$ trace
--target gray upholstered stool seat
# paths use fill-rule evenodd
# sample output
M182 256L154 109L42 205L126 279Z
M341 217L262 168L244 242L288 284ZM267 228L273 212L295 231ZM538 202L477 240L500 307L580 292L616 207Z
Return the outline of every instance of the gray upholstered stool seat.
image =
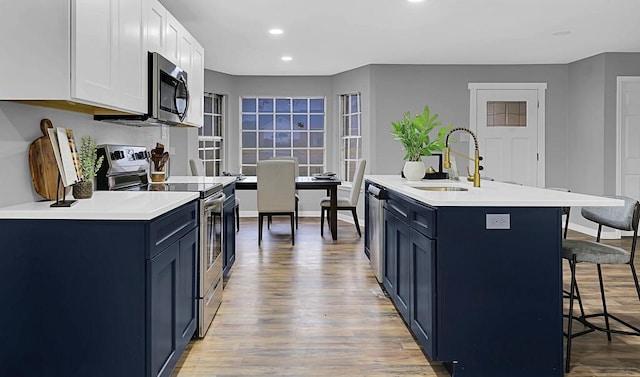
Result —
M601 268L601 264L625 264L629 265L638 297L640 300L640 286L634 264L634 257L636 248L640 210L640 203L635 199L622 196L615 197L624 201L624 206L608 207L582 207L581 212L583 217L598 224L596 241L576 240L563 240L562 245L563 258L568 260L571 273L570 291L568 296L569 300L568 322L566 335L567 341L565 368L565 372L570 372L570 363L572 339L597 330L606 332L609 341L611 341L611 333L640 336L640 328L608 312L606 302L604 282ZM596 265L602 302L602 312L597 313L585 314L584 309L580 306L581 316L575 316L573 312L573 304L574 298L579 298L576 276L576 266L581 263ZM600 243L603 226L626 231L633 231L631 251L627 251L621 248ZM586 329L574 334L572 324L575 319L584 325ZM599 326L588 320L599 316L604 319L605 326ZM613 329L610 325L612 319L628 330Z
M624 264L629 263L631 255L630 252L615 246L608 245L592 241L580 240L564 240L562 244L563 254L563 258L568 259L572 259L572 255L576 255L576 263L584 262L598 264Z

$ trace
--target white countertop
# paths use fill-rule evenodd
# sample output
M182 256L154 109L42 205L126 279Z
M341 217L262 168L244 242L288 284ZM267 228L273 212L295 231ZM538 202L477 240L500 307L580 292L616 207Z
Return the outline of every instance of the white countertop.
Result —
M78 200L73 206L66 208L51 208L52 201L32 202L0 208L0 219L58 219L81 220L150 220L193 200L199 198L199 193L190 192L118 191L95 191L91 199Z
M432 180L408 181L398 175L366 175L366 179L397 192L429 205L436 206L494 207L552 207L575 206L623 206L623 201L604 197L517 185L492 181L482 180L480 188L474 188L472 184L462 177L460 181L442 180ZM437 187L448 186L464 187L469 191L424 191L415 187L433 186Z
M196 183L215 184L220 183L226 186L236 181L236 176L203 177L205 176L170 176L167 180L168 183Z

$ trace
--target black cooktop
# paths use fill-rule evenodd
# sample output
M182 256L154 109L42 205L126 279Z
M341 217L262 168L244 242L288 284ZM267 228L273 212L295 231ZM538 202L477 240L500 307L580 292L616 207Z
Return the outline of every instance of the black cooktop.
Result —
M162 182L154 183L156 182L145 185L135 186L127 188L127 191L168 191L191 192L199 192L201 198L205 198L215 194L216 193L222 191L223 185L219 183L170 183Z

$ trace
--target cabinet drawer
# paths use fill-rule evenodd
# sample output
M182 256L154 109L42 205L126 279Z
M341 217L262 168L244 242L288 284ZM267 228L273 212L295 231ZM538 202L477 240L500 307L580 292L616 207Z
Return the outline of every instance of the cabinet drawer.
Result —
M401 221L408 224L410 217L410 210L412 203L409 202L408 198L402 196L391 191L387 191L387 198L384 204L385 209L392 213Z
M426 206L418 204L414 204L411 214L411 227L426 236L430 238L436 238L436 209Z
M151 259L163 250L186 234L192 229L198 225L198 200L187 204L166 214L151 222L149 226L149 235L150 244L148 250L147 259Z

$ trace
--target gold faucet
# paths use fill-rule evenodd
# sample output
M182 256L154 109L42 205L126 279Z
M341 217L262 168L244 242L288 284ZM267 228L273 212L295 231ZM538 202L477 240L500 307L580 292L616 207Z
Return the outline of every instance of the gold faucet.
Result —
M480 187L480 171L484 168L479 164L482 159L479 153L478 141L476 135L470 130L466 128L453 128L447 133L445 141L445 148L444 167L449 170L451 167L450 153L453 153L469 160L474 161L474 172L472 176L469 172L469 169L467 168L468 175L466 180L473 182L473 187ZM468 133L473 137L475 145L475 153L474 158L469 157L469 156L453 151L448 147L449 137L452 133L458 131L464 131Z

